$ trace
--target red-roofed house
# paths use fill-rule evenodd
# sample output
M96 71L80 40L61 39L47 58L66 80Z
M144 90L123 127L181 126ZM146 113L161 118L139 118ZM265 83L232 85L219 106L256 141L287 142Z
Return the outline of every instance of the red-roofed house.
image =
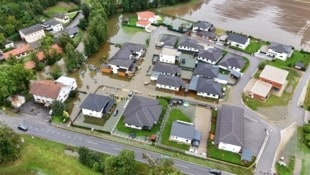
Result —
M21 58L27 56L30 51L32 50L30 46L31 45L26 44L24 45L23 45L14 49L11 50L7 52L3 53L3 58L7 60L10 56L18 58Z
M29 70L35 68L36 67L36 63L35 62L31 60L32 61L29 61L25 63L24 64L24 68Z
M154 12L148 11L144 11L142 12L137 12L137 14L138 20L136 24L137 26L146 28L156 21L156 16Z

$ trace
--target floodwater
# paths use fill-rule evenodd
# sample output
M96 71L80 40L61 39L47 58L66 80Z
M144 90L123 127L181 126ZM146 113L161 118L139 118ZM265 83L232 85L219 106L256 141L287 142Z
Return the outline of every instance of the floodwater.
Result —
M160 9L161 12L169 15L176 16L192 21L203 20L209 21L217 27L224 29L246 34L269 41L273 41L291 45L298 49L304 49L310 51L310 0L202 0L195 3L189 3L180 5L173 7L169 7Z

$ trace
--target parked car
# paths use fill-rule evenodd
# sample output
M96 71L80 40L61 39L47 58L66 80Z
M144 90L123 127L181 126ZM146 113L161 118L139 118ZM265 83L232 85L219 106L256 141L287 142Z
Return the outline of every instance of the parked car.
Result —
M25 131L29 130L28 129L28 127L27 126L23 124L19 124L17 128L20 130Z
M115 116L119 115L118 114L118 109L115 109L112 115Z
M221 170L215 169L209 169L209 173L212 174L217 175L221 175Z

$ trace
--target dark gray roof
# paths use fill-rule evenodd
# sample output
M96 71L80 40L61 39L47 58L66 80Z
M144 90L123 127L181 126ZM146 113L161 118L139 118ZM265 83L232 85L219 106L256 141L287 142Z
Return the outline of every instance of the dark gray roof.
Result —
M197 42L197 41L186 36L184 36L180 38L178 46L187 47L198 49L200 49L198 50L205 48Z
M98 112L103 111L104 114L108 112L111 108L115 102L115 100L107 96L100 95L90 93L92 94L89 94L80 106L80 108Z
M227 41L232 41L237 43L244 44L247 42L248 38L249 37L240 34L234 33L229 33L228 36Z
M217 144L220 142L236 145L243 147L244 143L244 111L242 108L230 105L222 105L221 109L219 110L217 118L216 133L215 143Z
M61 19L65 19L66 17L66 15L62 13L57 13L59 14L55 14L54 17L55 18Z
M217 38L216 37L215 33L208 31L198 31L197 34L198 35L208 38L213 39Z
M234 67L242 69L245 65L246 62L242 57L232 54L229 53L225 55L223 59L219 62L219 65L229 68L227 67L231 66L229 67Z
M204 29L210 28L214 27L212 26L214 25L206 21L198 21L192 25L194 26L192 27L196 27Z
M165 85L172 87L181 88L179 87L184 87L185 85L185 84L181 78L179 77L166 75L160 74L157 79L156 84Z
M181 69L176 65L171 64L167 63L163 63L157 62L154 66L152 70L153 72L157 72L169 74L179 74L181 73Z
M209 64L199 61L196 68L195 67L194 75L206 78L212 79L218 77L219 72L219 68L216 66Z
M74 35L78 33L79 32L79 28L77 27L72 27L70 28L66 28L66 30L64 31L66 31L68 35Z
M178 37L174 35L165 34L164 33L160 39L160 42L164 44L160 46L163 46L161 47L167 46L171 47L175 47L176 43L177 43Z
M190 124L184 123L181 121L174 121L172 124L170 135L186 139L191 140L194 138L195 134L195 126Z
M224 54L222 50L217 48L210 48L206 50L200 50L198 54L198 57L202 57L202 58L217 62L221 57L222 59L223 54Z
M114 65L116 65L128 68L132 67L134 60L130 58L134 52L138 52L142 50L143 48L143 46L138 44L126 43L124 43L124 44L120 50L109 60L109 64Z
M293 50L292 46L284 45L279 43L273 42L269 45L269 49L271 49L279 53L284 53L288 54Z
M132 98L129 102L123 114L125 118L124 122L128 124L133 125L140 127L151 127L153 126L155 122L157 122L160 116L162 109L162 108L157 100L135 95Z
M51 26L55 26L62 23L60 23L60 22L53 19L50 19L46 21L43 23L43 25L48 27Z
M211 94L216 95L222 96L222 85L218 83L213 80L200 77L193 76L190 82L188 89L191 90L198 92Z
M25 35L31 34L32 33L37 32L44 29L44 27L40 24L36 24L34 25L20 30L20 32L21 32Z
M126 50L124 49L128 50L132 52L138 52L142 50L143 48L143 46L139 44L129 43L127 42L123 44L122 49L122 50Z

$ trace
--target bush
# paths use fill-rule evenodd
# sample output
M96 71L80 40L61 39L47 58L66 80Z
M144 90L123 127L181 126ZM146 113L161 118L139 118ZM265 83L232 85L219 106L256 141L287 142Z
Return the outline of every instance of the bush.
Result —
M100 155L93 151L92 151L85 147L80 147L78 151L79 155L79 161L84 165L85 165L98 172L103 172L104 170L104 164L101 162L103 162L100 156Z
M306 133L310 133L310 124L305 124L303 127L303 132Z

